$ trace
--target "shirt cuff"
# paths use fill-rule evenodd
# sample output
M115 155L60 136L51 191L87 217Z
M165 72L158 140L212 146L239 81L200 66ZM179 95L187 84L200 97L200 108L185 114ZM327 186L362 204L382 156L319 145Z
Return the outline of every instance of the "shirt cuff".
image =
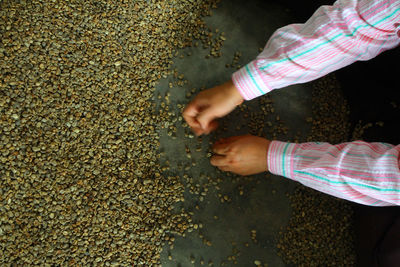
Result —
M294 143L290 143L277 141L272 141L269 146L268 153L267 161L268 169L271 173L289 178L293 178L294 160L293 162L294 155L295 149L296 151L298 145Z
M266 83L263 79L263 75L258 69L256 65L256 61L253 61L248 64L236 72L232 76L232 80L234 84L244 98L246 100L250 100L265 94L273 90Z

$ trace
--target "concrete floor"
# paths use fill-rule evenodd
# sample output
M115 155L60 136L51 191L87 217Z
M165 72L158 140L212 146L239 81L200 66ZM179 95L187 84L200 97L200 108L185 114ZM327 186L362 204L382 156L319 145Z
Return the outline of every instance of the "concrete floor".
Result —
M197 138L185 138L183 129L178 129L177 139L173 139L163 132L161 139L161 149L167 154L162 160L170 160L171 167L196 163L188 172L177 169L174 174L182 175L186 173L192 177L195 183L205 183L205 177L222 178L219 191L212 186L202 202L199 196L186 192L183 206L188 210L193 212L194 223L201 223L204 228L188 233L183 237L177 237L172 250L166 245L162 257L162 266L201 266L202 259L206 266L211 259L215 267L225 263L225 266L233 266L233 260L229 262L228 257L234 255L237 259L237 266L254 266L255 259L274 267L286 266L276 252L276 242L279 230L287 224L291 211L286 194L291 193L296 184L281 177L265 174L250 177L240 178L222 173L210 165L206 154L212 140L221 137L246 134L248 130L242 114L237 111L222 120L228 127L227 131L218 136L213 135L204 137L201 143L202 151L193 153L191 161L186 157L185 145L192 151L200 144ZM242 57L239 63L243 66L259 54L259 48L264 47L269 37L277 28L294 22L290 11L283 6L263 1L222 1L218 9L213 11L213 16L205 19L212 28L225 32L226 40L222 49L222 57L215 59L204 59L208 51L199 46L185 49L182 54L190 52L192 56L175 59L175 66L180 74L184 74L189 83L183 87L169 88L168 83L173 81L173 77L162 80L158 86L157 93L163 95L169 91L172 105L189 103L185 96L192 88L209 88L229 80L234 69L224 67L226 63L231 63L235 52L242 52ZM305 118L311 114L311 89L306 85L295 85L269 94L274 101L275 115L279 115L289 128L288 135L277 138L286 141L292 138L297 130L302 129L304 135L308 130ZM218 194L227 195L232 200L228 203L221 203ZM246 103L255 110L259 104L259 99ZM257 230L257 244L251 240L251 230ZM199 235L213 242L211 247L205 245ZM237 125L244 126L240 131L234 130ZM244 194L239 195L239 188L243 188ZM172 255L172 260L168 260L168 255ZM190 263L192 259L196 260L194 264ZM180 113L176 107L175 112ZM263 133L268 137L268 133Z

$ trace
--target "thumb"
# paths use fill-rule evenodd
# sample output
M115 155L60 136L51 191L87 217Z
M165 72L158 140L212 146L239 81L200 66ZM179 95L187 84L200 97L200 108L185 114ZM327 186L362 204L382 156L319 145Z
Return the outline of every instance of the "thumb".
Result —
M214 120L217 117L212 113L214 113L212 109L210 108L208 108L204 110L197 116L197 120L203 130L207 131L208 130L210 126L210 122Z

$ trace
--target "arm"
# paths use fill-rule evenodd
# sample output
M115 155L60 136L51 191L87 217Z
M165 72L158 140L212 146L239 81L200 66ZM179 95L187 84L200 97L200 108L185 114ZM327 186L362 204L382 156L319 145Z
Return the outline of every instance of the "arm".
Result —
M232 79L236 87L245 99L249 100L269 92L274 89L280 88L294 84L307 82L316 79L359 60L369 60L384 51L398 46L400 42L400 1L392 0L339 0L332 6L321 6L305 24L292 24L279 29L273 34L262 53L252 62L232 75Z
M395 146L383 143L367 143L362 141L358 141L336 145L331 145L327 143L308 143L298 144L273 141L269 146L267 164L270 172L279 175L292 179L319 191L341 198L367 205L380 206L400 205L400 145Z

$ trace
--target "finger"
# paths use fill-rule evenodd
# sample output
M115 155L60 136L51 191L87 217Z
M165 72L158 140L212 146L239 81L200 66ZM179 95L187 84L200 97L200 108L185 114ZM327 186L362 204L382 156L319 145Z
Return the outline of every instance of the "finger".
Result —
M220 138L219 140L215 142L215 145L220 144L226 144L227 142L226 143L227 138Z
M210 122L214 120L216 118L214 114L213 115L213 110L209 108L207 108L203 110L197 115L197 120L201 127L204 131L210 131Z
M227 156L215 155L211 157L210 161L211 165L219 167L221 166L225 166L228 165L228 161L226 157Z
M232 143L242 138L244 136L230 136L232 137L225 138L223 139L224 143Z
M195 113L188 111L190 112L185 113L184 111L183 116L185 120L189 126L196 135L197 136L199 136L205 133L205 132L201 127L201 126L197 120L196 117L192 117L193 113L194 115Z
M215 153L221 155L226 155L226 154L229 150L229 144L225 143L217 143L213 145L212 150Z
M217 141L216 141L214 145L225 144L230 144L241 138L241 136L235 136L231 137L225 138L221 138Z
M188 104L188 105L183 112L183 114L182 114L185 120L188 124L191 127L196 128L200 128L201 126L196 118L199 113L200 109L194 100L192 102Z
M195 134L197 136L199 136L205 133L205 131L199 126L193 125L191 126L189 125L191 129Z
M229 168L231 167L225 166L218 166L218 170L219 169L223 171L233 171Z
M194 132L196 136L201 136L199 135L205 134L204 130L203 130L199 127L193 128L193 127L191 128L193 132Z
M205 134L208 134L213 131L217 129L219 124L218 123L215 119L214 121L210 122L209 127L205 132Z

